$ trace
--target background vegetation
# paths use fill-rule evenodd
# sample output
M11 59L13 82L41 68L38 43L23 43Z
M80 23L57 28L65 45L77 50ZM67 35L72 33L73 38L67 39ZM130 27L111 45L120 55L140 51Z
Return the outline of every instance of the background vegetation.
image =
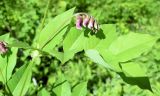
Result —
M52 86L63 73L65 77L69 82L70 86L74 86L80 82L84 81L88 81L87 86L87 96L147 96L154 95L149 91L140 89L139 87L130 85L124 82L119 75L114 72L96 64L92 62L89 58L84 55L84 52L79 52L72 59L68 61L64 64L60 63L60 62L57 58L49 56L43 56L36 61L36 65L33 70L32 82L27 93L28 96L33 96L37 94L42 95L48 93L46 92L52 90ZM126 34L132 32L141 33L145 33L150 34L156 36L160 36L160 1L158 0L63 0L51 0L45 20L44 25L53 18L57 15L75 6L76 6L75 12L85 12L90 14L95 17L100 24L116 24L119 34ZM47 8L48 0L0 0L0 35L7 33L10 33L12 37L25 42L32 44L34 38L36 34L36 30L43 18ZM151 84L155 94L153 94L159 96L160 92L160 45L158 39L156 44L151 51L136 59L136 61L141 62L141 67L146 66L146 72L150 79ZM18 60L14 72L22 65L28 63L31 57L29 55L29 50L19 49L18 54ZM0 87L1 89L0 91L3 95L4 91L2 83ZM33 81L36 80L36 83ZM61 48L58 49L61 50Z

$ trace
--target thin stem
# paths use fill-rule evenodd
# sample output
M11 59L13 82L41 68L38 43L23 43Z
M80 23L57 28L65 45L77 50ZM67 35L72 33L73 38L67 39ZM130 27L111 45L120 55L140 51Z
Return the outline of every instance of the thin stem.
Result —
M41 23L39 27L39 31L41 32L44 26L44 25L48 12L51 0L49 0L45 11L44 16Z
M48 12L51 0L48 0L48 3L46 9L44 13L43 19L42 19L40 24L38 28L36 34L38 38L39 36L39 35L42 30L44 26L44 25ZM35 38L35 40L36 40L36 39Z

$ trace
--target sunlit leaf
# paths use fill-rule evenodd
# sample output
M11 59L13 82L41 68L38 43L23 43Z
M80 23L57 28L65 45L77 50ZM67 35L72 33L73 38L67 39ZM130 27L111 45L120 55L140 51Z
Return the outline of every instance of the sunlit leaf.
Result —
M141 55L142 53L146 52L150 49L152 48L153 44L155 44L155 41L158 39L150 35L146 34L133 33L129 33L129 34L121 36L117 39L110 45L108 49L111 53L115 55L116 57L115 59L121 62L124 62L137 57Z
M73 13L75 8L73 8L57 16L47 24L44 28L40 33L38 40L38 44L39 48L46 50L48 50L54 48L56 44L57 45L60 42L63 37L63 36L67 29L67 26L70 22L73 16Z
M16 40L13 41L9 44L6 46L11 47L23 48L27 49L31 48L31 45L30 47L28 43L27 45L27 43Z
M38 92L37 96L50 96L50 93L44 88Z
M94 62L101 65L102 66L110 69L114 69L110 64L106 63L100 55L98 51L94 50L89 49L91 50L86 50L85 52L88 57Z
M53 56L60 60L62 64L69 60L69 59L73 58L74 54L74 52L72 51L63 52L59 52L55 50L51 50L49 53Z
M16 64L17 54L18 49L16 48L10 48L12 49L8 52L6 53L8 54L0 55L0 81L4 82L3 83L7 82L10 78L12 74L12 72Z
M145 69L140 66L140 64L134 62L131 62L127 63L122 63L120 64L122 69L122 70L126 76L131 77L142 77L146 76L145 71Z
M57 96L65 96L63 95L67 96L71 96L71 90L70 86L68 82L65 78L64 75L60 75L57 82L56 82L54 87L53 90L54 94Z
M118 37L117 36L115 25L111 24L103 24L105 25L101 25L101 30L95 34L90 30L86 29L80 30L76 29L75 27L71 28L66 37L63 43L63 48L65 53L66 50L66 52L70 51L68 52L73 52L73 54L74 54L80 51L84 50L95 49L99 50L102 49L107 48L114 39Z
M5 34L0 36L0 41L3 41L8 42L9 40L9 35L11 34Z
M73 51L73 49L75 53L76 52L83 50L83 44L85 43L84 40L85 42L84 38L85 40L84 33L82 30L79 30L74 27L72 27L68 33L66 37L63 42L63 46L64 52L67 51Z
M21 67L14 73L12 77L7 83L8 86L10 91L12 92L13 96L22 96L26 94L24 93L26 93L28 89L30 84L32 71L31 72L32 68L33 62L28 63L30 64L26 64Z
M102 57L105 61L105 62L111 66L112 66L113 70L117 72L121 72L122 71L119 65L119 63L116 59L115 60L116 56L106 49L107 50L104 49L102 50L99 51L99 52Z
M8 63L6 67L7 67L7 81L11 76L12 72L16 64L17 58L17 54L18 48L11 48L11 52L13 52L9 55L8 59Z
M74 87L72 91L72 95L70 96L86 96L87 94L87 82L83 82L79 84Z
M16 48L8 48L8 49L7 53L2 55L1 53L0 56L0 81L3 81L1 82L6 83L10 78L12 74L12 72L16 64L17 54L18 49ZM11 41L9 37L9 34L5 34L0 36L0 41L3 41L9 43Z
M84 42L84 49L86 50L91 49L95 49L99 50L108 48L108 47L112 42L114 40L117 38L116 26L113 24L104 24L102 25L101 26L101 30L100 30L95 34L91 34L93 33L89 34L88 32L88 37L86 37L86 40Z
M65 62L72 58L74 55L76 53L83 50L84 40L85 39L84 34L82 30L79 30L74 27L72 27L68 33L65 39L64 38L63 46L64 52L62 56L63 56L63 60L60 60L64 62Z

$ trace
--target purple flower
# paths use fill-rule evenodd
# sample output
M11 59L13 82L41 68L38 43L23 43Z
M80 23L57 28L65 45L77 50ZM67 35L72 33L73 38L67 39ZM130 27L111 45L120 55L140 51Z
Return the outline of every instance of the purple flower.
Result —
M97 33L99 29L99 26L96 20L91 16L86 13L82 13L84 12L80 13L77 13L73 16L76 16L76 28L78 29L82 29L82 25L87 28L91 29L94 33Z
M83 22L83 26L86 27L88 25L90 18L88 15L86 17L85 15Z
M83 20L82 16L77 16L76 19L76 28L78 29L82 29L82 24Z
M6 42L0 41L0 54L5 54L8 50L6 46L8 44L4 43Z
M93 29L94 25L94 21L95 21L93 17L91 16L88 26L89 29Z

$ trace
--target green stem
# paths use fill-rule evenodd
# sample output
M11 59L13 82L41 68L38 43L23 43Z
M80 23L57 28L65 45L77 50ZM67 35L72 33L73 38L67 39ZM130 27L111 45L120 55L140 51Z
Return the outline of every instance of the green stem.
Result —
M44 16L41 23L39 30L41 32L44 26L44 25L48 12L51 0L49 0L45 11Z
M34 39L36 40L39 36L39 35L42 30L44 26L44 25L48 12L51 0L48 0L48 3L46 9L44 13L43 19L42 19L40 24L37 30L36 35L38 37Z

